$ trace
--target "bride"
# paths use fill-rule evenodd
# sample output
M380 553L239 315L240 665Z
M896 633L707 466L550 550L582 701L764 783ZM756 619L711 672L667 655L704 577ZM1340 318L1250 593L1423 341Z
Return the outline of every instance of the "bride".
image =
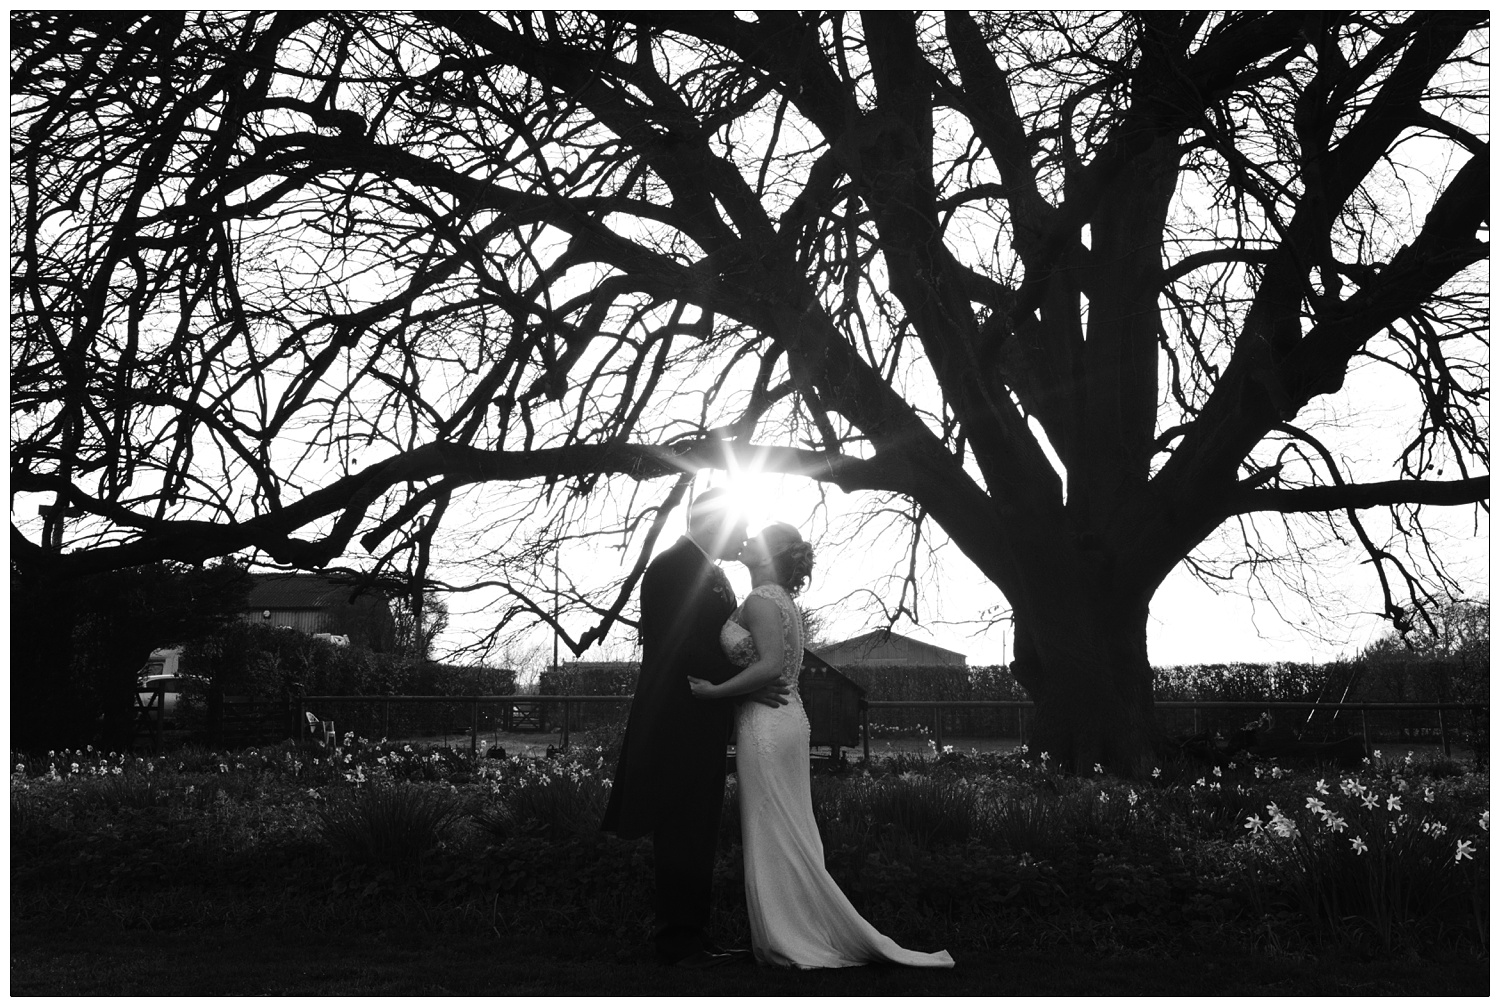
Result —
M877 962L930 967L950 967L955 963L946 950L930 954L906 950L864 921L827 872L810 797L808 721L796 689L803 651L803 625L792 597L808 582L814 550L790 524L771 524L747 543L739 558L751 571L753 589L721 631L721 642L732 661L744 670L720 685L689 677L693 695L704 700L745 696L779 677L792 686L789 705L778 707L742 702L737 712L736 763L744 849L746 892L754 953L757 961L801 968L845 967Z

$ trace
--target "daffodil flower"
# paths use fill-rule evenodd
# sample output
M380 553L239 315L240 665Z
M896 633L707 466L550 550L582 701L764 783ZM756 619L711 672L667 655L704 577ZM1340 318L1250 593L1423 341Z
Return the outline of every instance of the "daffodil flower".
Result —
M1328 795L1330 792L1325 780L1320 778L1315 785L1315 791L1320 794L1324 795Z
M1358 856L1366 853L1368 848L1362 837L1356 836L1351 841L1351 846Z
M1465 859L1473 859L1474 846L1472 842L1465 840L1458 840L1455 853L1455 862L1460 862Z
M1387 798L1386 807L1387 811L1397 811L1401 810L1401 802L1398 795L1392 794Z

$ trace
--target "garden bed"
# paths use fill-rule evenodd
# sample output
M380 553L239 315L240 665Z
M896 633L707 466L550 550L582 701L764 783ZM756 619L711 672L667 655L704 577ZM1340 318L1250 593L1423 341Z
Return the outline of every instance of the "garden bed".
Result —
M951 950L960 966L948 977L863 969L813 979L736 965L737 978L684 980L649 963L649 844L597 833L613 760L578 743L564 758L469 759L465 750L347 740L340 750L290 744L230 753L188 750L156 758L84 751L15 758L12 779L12 993L499 992L872 992L926 992L1487 992L1488 775L1437 757L1378 757L1355 772L1300 772L1247 763L1221 773L1182 763L1142 781L1055 773L1037 753L902 753L814 778L814 798L830 871L872 923L909 947ZM736 806L726 801L714 928L721 943L747 945ZM202 954L228 956L222 969L192 965ZM433 961L454 964L446 979Z

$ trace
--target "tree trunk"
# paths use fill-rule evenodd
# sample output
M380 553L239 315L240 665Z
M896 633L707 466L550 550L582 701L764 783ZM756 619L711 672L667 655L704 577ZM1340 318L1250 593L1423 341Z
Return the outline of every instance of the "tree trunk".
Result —
M1152 689L1152 671L1148 661L1146 643L1147 604L1112 606L1105 616L1081 614L1076 610L1045 612L1017 618L1014 675L1036 704L1035 727L1028 741L1032 752L1047 751L1050 762L1070 771L1091 772L1097 763L1112 773L1133 777L1147 774L1155 762L1157 736Z

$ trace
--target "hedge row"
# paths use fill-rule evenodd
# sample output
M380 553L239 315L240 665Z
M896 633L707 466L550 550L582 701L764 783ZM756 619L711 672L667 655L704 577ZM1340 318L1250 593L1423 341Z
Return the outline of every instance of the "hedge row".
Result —
M1344 661L1314 664L1289 662L1188 665L1154 669L1154 694L1158 701L1339 702L1425 702L1488 703L1488 666L1478 662L1417 658ZM1029 699L1005 666L850 666L839 670L863 688L868 701L996 701ZM541 693L556 695L627 695L634 690L637 666L624 663L563 668L541 675ZM943 712L944 735L983 736L1018 736L1021 714L1014 710L952 709ZM1371 714L1372 736L1421 741L1438 735L1434 713ZM1160 718L1168 731L1185 733L1208 729L1229 730L1251 716L1243 711L1161 711ZM872 710L871 721L876 734L907 734L935 728L936 710L915 708ZM1347 712L1300 716L1297 729L1316 735L1353 732L1363 726L1357 714ZM576 709L570 726L578 730L622 715L606 706ZM1450 715L1447 722L1459 737L1478 729L1475 717Z
M196 698L190 690L187 699L188 727L206 726L208 692L214 688L226 696L242 696L265 702L294 702L299 695L512 695L516 691L515 672L509 669L444 665L375 652L360 646L339 646L292 630L249 623L237 623L185 647L180 670L204 682ZM332 720L341 732L347 728L365 736L420 736L467 729L472 714L466 704L393 704L388 711L373 704L321 704L315 712L321 719ZM484 711L485 727L495 713Z

